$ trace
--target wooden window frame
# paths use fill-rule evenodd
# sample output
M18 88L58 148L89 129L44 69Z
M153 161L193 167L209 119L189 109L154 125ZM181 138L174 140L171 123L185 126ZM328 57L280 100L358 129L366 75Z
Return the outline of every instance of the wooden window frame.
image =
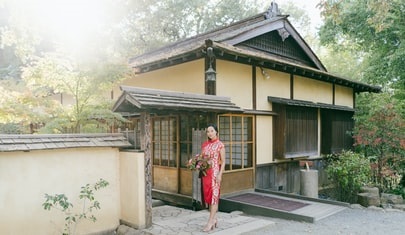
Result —
M204 129L207 125L208 121L208 117L206 114L202 114L194 113L192 114L186 113L180 115L179 129L180 141L180 147L179 151L180 159L180 168L186 168L187 161L195 154L199 153L201 147L199 144L197 152L193 152L192 129Z
M273 148L274 150L273 155L279 159L285 159L318 155L318 108L294 106L279 104L273 104L273 110L278 114L275 118L273 129L274 144Z
M177 168L178 164L179 135L178 130L178 126L179 120L178 116L169 115L167 116L156 116L152 117L152 147L153 165L158 166L162 166L174 168ZM162 124L162 120L163 121L168 123L167 127ZM174 125L172 125L172 121L176 121ZM167 158L163 157L167 155ZM158 133L156 128L158 128ZM165 135L166 131L168 133Z
M351 133L354 127L354 122L353 118L354 112L352 111L346 111L325 109L321 109L321 118L322 122L321 131L321 153L324 154L340 153L343 150L348 150L353 149L353 144L354 142Z
M226 167L225 167L227 171L233 171L247 169L251 169L254 167L255 145L254 120L255 120L253 115L233 114L225 114L223 115L218 115L218 120L219 136L221 140L224 144L226 148ZM238 145L240 146L240 167L234 167L233 158L235 154L234 153L234 147ZM235 129L232 127L236 125L235 124L233 119L234 117L241 118L241 123L240 121L241 128L237 129L241 131L240 134L234 134ZM249 123L250 127L246 127L245 122L245 118L250 118L251 122ZM228 124L223 122L221 118L228 118ZM247 140L245 136L250 136L251 140ZM250 145L251 146L251 150L245 148ZM229 130L229 133L225 134L224 131ZM224 127L223 125L229 125L229 128ZM228 138L222 138L227 134ZM246 162L251 166L246 166ZM245 133L246 130L251 133ZM238 140L233 140L237 138L241 138ZM248 156L250 152L252 156Z

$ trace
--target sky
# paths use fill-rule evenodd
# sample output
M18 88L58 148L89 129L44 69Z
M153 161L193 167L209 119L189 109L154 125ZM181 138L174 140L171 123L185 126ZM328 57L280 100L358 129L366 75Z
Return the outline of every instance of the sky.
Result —
M92 0L9 0L19 12L17 17L21 17L22 21L27 21L29 25L36 25L49 34L49 36L60 40L64 45L72 50L81 51L85 49L85 42L95 40L91 36L103 31L103 26L108 23L109 9L107 4L101 4L112 1ZM296 6L306 10L311 20L311 25L310 30L316 33L316 28L319 28L321 22L320 17L320 10L315 7L322 0L261 0L260 2L268 9L272 1L275 1L279 6L283 14L288 14L288 12L283 12L282 5L287 5L288 2L292 2Z
M322 21L321 22L320 13L320 9L315 6L322 0L275 0L275 1L279 6L281 5L285 5L289 2L293 3L300 8L307 10L308 14L308 15L311 19L312 28L314 28L319 27ZM282 7L281 10L283 10Z

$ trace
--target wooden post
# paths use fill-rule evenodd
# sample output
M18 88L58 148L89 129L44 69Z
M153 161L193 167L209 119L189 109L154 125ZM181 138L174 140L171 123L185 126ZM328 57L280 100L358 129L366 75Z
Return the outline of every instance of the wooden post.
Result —
M145 225L147 228L152 226L152 170L152 166L151 145L152 147L151 140L151 119L150 114L146 112L141 112L141 136L144 138L141 138L141 148L144 152L145 160L145 218Z

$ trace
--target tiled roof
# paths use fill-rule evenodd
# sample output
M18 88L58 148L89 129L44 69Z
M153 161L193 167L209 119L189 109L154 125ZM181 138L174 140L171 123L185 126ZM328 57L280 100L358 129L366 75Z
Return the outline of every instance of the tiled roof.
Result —
M221 27L217 29L188 38L176 42L132 58L131 58L129 62L132 67L137 67L137 66L157 61L162 60L195 50L201 50L205 45L205 41L209 39L210 40L218 42L224 41L235 37L240 34L258 27L264 24L282 19L287 17L278 17L267 20L266 21L264 17L264 13L262 13L237 22L227 26Z
M22 135L0 135L0 152L25 151L37 150L56 149L72 148L91 147L127 147L132 146L122 134L115 133L113 134L50 134L42 135L44 134Z
M191 37L134 57L129 60L130 66L134 68L135 73L143 73L170 66L172 66L194 60L205 58L207 46L213 48L216 59L233 61L245 64L250 64L264 68L268 68L309 78L353 88L355 92L381 92L381 87L370 85L329 73L317 56L289 21L287 15L279 15L271 18L265 17L265 12L234 23L230 25ZM270 32L277 31L280 35L280 32L287 32L290 36L289 46L284 40L278 44L273 43L266 35ZM260 45L252 46L247 42L263 44L265 46ZM250 41L254 39L261 39L256 42ZM267 49L270 44L272 49ZM260 41L265 39L269 41Z
M330 109L337 110L350 111L354 111L354 109L346 106L335 105L322 103L317 103L309 101L297 100L287 99L283 98L275 97L268 96L268 101L270 102L282 104L295 106L310 107L317 108Z
M193 111L230 112L243 112L243 110L230 101L230 97L226 97L211 95L206 95L162 90L125 86L121 86L123 93L116 103L113 108L113 112L138 112L141 110L170 110Z

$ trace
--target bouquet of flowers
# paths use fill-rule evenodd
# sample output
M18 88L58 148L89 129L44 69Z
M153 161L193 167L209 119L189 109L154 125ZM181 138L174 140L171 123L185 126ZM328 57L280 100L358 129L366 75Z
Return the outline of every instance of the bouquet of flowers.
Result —
M197 154L192 158L188 160L187 164L187 168L191 170L194 170L199 171L200 174L198 175L203 176L201 175L206 176L207 173L206 172L211 166L211 160L207 157L205 157L201 154Z

